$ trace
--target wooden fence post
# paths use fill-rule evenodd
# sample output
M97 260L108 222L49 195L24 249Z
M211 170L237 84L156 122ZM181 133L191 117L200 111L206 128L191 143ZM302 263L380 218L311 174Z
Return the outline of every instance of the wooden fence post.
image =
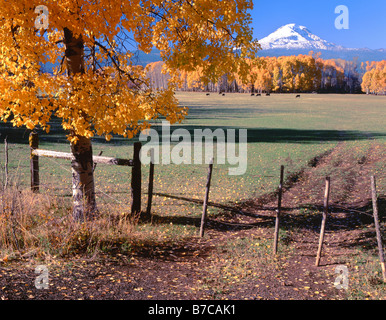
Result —
M373 214L375 225L377 242L378 244L379 257L382 270L383 280L385 283L386 281L386 273L385 262L384 258L382 241L379 222L378 213L377 198L376 185L375 176L371 176L371 184L372 198Z
M30 153L30 163L31 183L31 189L34 193L39 191L39 157L35 155L32 154L32 150L38 149L39 143L39 138L37 133L35 132L31 132L29 136L29 142L31 154Z
M140 154L141 146L142 146L141 142L135 142L134 145L134 149L133 162L131 182L131 194L132 198L131 209L131 213L132 215L141 213L141 167Z
M328 208L329 199L330 187L330 177L326 177L325 180L325 185L324 204L324 208L322 221L321 226L320 234L319 243L316 260L315 265L315 266L319 266L322 250L323 243L325 231L325 227L327 218Z
M282 195L282 191L284 175L284 167L285 166L281 165L280 172L280 181L278 195L278 207L276 213L275 229L274 236L274 240L273 251L275 255L277 252L278 241L279 233L279 227L280 219L281 207Z
M97 164L95 161L93 164L93 171L94 173L97 165ZM103 151L100 151L98 155L99 156L101 156L103 153Z
M203 237L204 235L204 230L206 221L207 209L208 202L209 196L210 186L214 159L212 158L209 164L207 180L206 187L205 197L203 205L203 211L201 220L200 231L200 237Z
M150 165L149 174L148 193L148 197L147 208L146 213L147 217L151 217L151 209L153 192L154 176L154 149L150 149Z

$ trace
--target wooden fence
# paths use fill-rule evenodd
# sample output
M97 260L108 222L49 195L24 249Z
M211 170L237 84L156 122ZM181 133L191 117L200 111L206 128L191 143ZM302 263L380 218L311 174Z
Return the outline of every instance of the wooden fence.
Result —
M134 142L134 148L133 159L123 159L111 157L99 156L93 156L93 160L94 164L98 164L115 165L132 167L131 182L131 213L141 212L141 165L140 158L141 142ZM31 190L35 192L39 192L39 184L40 180L39 175L39 157L48 157L69 160L73 160L75 159L72 153L58 152L49 150L39 149L39 139L37 133L32 132L29 137L30 151L30 162L31 184Z
M134 145L134 150L133 159L122 159L110 157L93 156L94 165L98 163L110 165L132 166L131 189L132 198L131 201L131 212L136 213L141 212L141 164L140 159L141 143L137 141ZM49 157L69 160L73 160L74 156L70 153L59 152L47 150L39 149L38 135L35 133L31 133L30 138L31 160L31 189L36 192L39 190L39 157ZM379 255L382 270L383 280L386 283L386 271L378 214L376 187L375 177L371 175L371 185L373 212ZM317 249L315 266L319 266L322 253L326 223L328 218L330 189L330 177L325 177L324 207L320 231L318 250ZM273 253L277 254L279 239L280 220L282 199L284 172L284 166L280 167L280 179L278 191L278 205L276 210L275 229L274 234ZM209 193L213 168L213 159L211 159L208 170L205 197L203 203L203 209L200 227L200 237L203 237L205 227L207 220L207 208L209 204ZM147 217L151 217L151 205L153 193L154 175L154 150L151 150L151 156L148 189L148 199L146 213Z

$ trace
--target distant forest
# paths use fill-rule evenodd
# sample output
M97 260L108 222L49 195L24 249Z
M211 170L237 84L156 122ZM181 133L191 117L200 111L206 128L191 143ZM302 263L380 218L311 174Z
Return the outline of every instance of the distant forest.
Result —
M241 81L237 74L224 74L218 81L205 84L200 80L200 70L180 73L181 85L179 90L186 91L219 92L237 92L260 93L264 92L289 93L314 92L323 93L351 93L386 94L386 61L359 63L356 58L350 61L339 59L322 60L319 54L311 52L307 55L272 57L261 57L250 63L250 75L246 84ZM161 61L150 63L146 66L147 74L150 78L152 87L160 89L166 88L169 77L163 70L164 63Z

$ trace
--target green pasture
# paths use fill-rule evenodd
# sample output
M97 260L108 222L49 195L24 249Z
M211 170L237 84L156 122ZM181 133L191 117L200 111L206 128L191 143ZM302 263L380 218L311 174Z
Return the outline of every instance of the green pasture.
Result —
M275 94L257 97L249 94L228 93L224 96L215 94L176 92L181 105L189 108L189 114L182 124L171 125L171 132L178 128L185 128L192 132L196 128L223 129L247 129L248 135L247 151L248 165L245 174L232 176L228 174L229 164L217 164L215 160L210 197L210 201L221 204L234 204L275 190L278 186L280 165L284 165L286 177L306 167L311 159L332 149L341 141L346 143L348 150L358 152L358 157L369 148L374 141L385 144L386 98L382 96L301 94L301 98L295 98L295 94ZM177 199L181 197L196 200L202 200L204 196L208 164L191 164L179 165L173 164L156 164L155 171L154 193L176 196L172 198L156 195L153 204L153 214L163 216L185 216L199 217L201 213L201 203ZM27 187L29 183L29 161L28 130L21 128L16 129L7 124L0 124L0 162L2 170L1 180L4 181L4 146L3 139L7 136L9 143L9 173L12 183ZM97 165L95 172L97 194L100 205L118 204L127 210L130 203L130 168L113 166ZM53 195L57 194L70 201L71 197L71 172L70 163L64 160L40 158L41 192ZM124 158L132 158L133 141L116 137L110 142L106 142L101 138L96 138L93 145L94 155L103 151L103 155ZM51 134L40 133L40 148L69 152L69 145L58 121L54 121ZM143 166L143 209L145 209L147 197L147 183L149 166ZM154 127L161 133L161 120L154 123ZM209 214L217 214L219 210L210 206ZM386 182L381 180L380 187L384 193ZM381 164L379 170L384 170Z

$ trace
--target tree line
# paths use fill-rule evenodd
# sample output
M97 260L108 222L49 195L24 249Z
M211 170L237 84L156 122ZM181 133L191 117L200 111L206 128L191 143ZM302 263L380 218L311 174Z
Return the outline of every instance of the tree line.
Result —
M201 80L201 69L180 72L180 81L179 90L186 91L231 92L241 92L260 93L264 92L291 93L309 92L330 93L357 93L386 94L386 60L378 62L359 62L357 57L350 61L341 59L321 59L319 53L311 52L307 55L272 57L259 57L248 63L249 69L247 81L242 81L238 75L233 73L225 73L215 82L205 82ZM162 89L166 87L170 77L164 69L164 65L162 61L147 64L146 70L152 87L156 89Z
M362 84L361 83L362 90L368 94L370 93L375 94L381 94L386 95L386 60L381 60L383 61L367 63L366 70L367 70L363 77Z

